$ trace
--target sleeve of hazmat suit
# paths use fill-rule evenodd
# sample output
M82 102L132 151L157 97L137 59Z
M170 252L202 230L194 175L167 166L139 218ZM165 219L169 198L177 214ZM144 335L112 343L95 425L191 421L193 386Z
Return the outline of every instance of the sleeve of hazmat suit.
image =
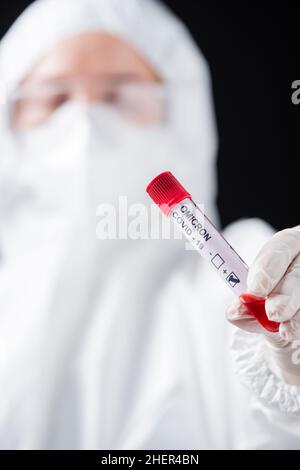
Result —
M195 423L191 416L197 417L196 433L200 442L205 442L206 436L203 435L203 422L210 424L216 448L257 449L299 449L300 423L299 408L300 388L286 383L274 369L270 360L271 356L262 335L241 330L225 320L225 309L232 301L232 294L207 263L200 258L200 262L193 252L184 255L195 257L195 268L189 267L184 279L179 274L172 277L173 288L166 296L172 300L172 318L176 309L180 310L177 317L177 327L180 331L180 340L179 344L181 371L180 376L186 384L185 390L188 395L187 401L186 414L190 416L190 423ZM251 264L260 249L270 238L274 232L272 228L258 219L239 221L226 228L224 235L247 263Z

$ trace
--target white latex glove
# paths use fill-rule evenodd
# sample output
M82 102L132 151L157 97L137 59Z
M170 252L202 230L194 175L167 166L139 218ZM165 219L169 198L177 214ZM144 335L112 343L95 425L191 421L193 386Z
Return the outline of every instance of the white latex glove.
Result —
M267 298L265 306L266 312L269 319L280 323L279 333L270 333L264 329L248 311L246 306L237 298L227 309L227 317L230 322L244 330L265 335L271 359L284 379L289 383L300 385L300 366L295 359L295 349L300 347L300 226L295 227L278 232L263 246L249 270L247 284L248 292L258 297Z

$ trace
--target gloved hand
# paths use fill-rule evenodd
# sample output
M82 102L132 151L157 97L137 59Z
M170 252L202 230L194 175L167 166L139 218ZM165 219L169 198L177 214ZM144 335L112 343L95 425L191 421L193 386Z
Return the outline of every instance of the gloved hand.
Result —
M258 297L267 298L265 305L266 312L269 319L280 323L279 333L268 333L248 311L246 306L238 298L229 306L226 313L229 321L240 328L250 332L260 333L265 336L271 359L285 380L289 383L300 385L300 365L296 359L295 349L300 347L300 226L278 232L263 246L249 270L247 284L248 292Z

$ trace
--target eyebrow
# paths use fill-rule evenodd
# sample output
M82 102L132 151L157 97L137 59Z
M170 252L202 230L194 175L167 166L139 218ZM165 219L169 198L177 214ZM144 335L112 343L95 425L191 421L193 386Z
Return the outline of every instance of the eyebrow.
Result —
M103 80L116 79L122 81L133 81L154 82L158 83L161 81L159 77L157 77L153 80L149 78L140 76L138 73L109 72L98 76L94 75L88 76L83 74L83 75L78 74L76 75L54 74L53 76L45 77L32 77L32 79L27 80L20 85L24 85L32 83L42 82L47 83L55 82L57 80L71 79L82 78L93 78L101 80L102 78Z

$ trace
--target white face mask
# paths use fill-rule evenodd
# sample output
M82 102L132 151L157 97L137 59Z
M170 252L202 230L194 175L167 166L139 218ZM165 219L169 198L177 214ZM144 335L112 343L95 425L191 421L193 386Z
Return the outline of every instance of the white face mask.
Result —
M127 122L113 110L102 106L85 107L75 104L68 104L58 112L43 126L23 135L18 136L16 146L19 160L17 178L17 184L23 195L19 197L19 201L30 201L30 206L42 211L64 209L70 213L87 204L94 210L100 202L117 204L119 196L127 196L129 203L146 202L145 188L150 179L161 171L172 169L178 172L178 166L184 166L184 158L177 156L168 127L159 126L143 128Z

